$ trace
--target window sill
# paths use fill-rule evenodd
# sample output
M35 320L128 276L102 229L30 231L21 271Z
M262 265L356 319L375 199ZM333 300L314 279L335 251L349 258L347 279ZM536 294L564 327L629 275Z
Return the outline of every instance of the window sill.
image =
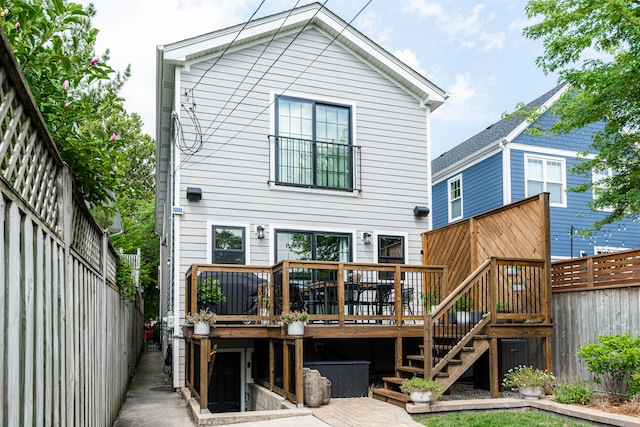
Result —
M283 185L279 185L274 182L269 182L269 186L271 190L283 191L292 192L302 193L325 194L334 196L345 197L350 197L352 198L360 196L360 190L336 190L320 188L315 188L292 186Z

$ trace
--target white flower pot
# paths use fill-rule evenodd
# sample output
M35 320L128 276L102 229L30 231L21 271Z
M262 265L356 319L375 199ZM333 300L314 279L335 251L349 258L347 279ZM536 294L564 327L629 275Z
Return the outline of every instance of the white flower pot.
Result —
M209 335L210 331L210 324L207 322L196 322L194 326L194 334L199 335Z
M287 325L287 331L288 335L300 336L304 335L304 322L300 321L293 321Z
M537 386L538 387L523 387L519 389L519 392L525 400L533 400L537 399L543 395L543 391L541 387Z
M430 391L413 391L415 392L410 392L410 397L416 406L427 406L431 403L432 399L432 392Z
M465 311L458 311L460 312L456 312L456 322L459 324L469 324L470 322L470 313Z

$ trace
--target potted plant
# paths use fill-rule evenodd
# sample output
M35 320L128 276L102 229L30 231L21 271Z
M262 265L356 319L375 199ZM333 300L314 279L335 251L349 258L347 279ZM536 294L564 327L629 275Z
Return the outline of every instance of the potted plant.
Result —
M436 380L421 378L423 377L414 376L413 378L405 380L400 386L400 390L404 393L408 393L412 401L418 406L427 406L440 395L442 389L440 384Z
M466 324L470 323L470 313L473 301L465 296L463 296L455 302L453 306L453 310L456 314L456 322L460 324Z
M308 320L308 314L306 310L303 311L292 311L285 313L281 315L281 321L283 326L287 326L287 331L288 335L304 335L304 325Z
M194 314L189 313L185 316L185 320L190 324L194 324L194 334L199 335L209 335L211 325L215 326L216 319L215 315L216 314L206 310L201 310Z
M223 295L219 280L212 277L208 277L203 280L199 280L197 284L197 296L198 306L212 311L213 306L226 301L226 297Z
M553 374L546 371L528 366L521 365L511 369L504 375L503 385L506 387L512 387L519 391L523 398L528 400L537 399L544 394L544 390L552 386L556 379Z

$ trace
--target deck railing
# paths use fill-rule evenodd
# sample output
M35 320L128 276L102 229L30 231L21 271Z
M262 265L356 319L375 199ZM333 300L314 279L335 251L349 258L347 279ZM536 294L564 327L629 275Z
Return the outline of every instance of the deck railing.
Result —
M204 308L217 313L217 323L244 321L248 323L272 323L278 321L281 314L295 310L306 310L309 314L309 323L329 324L333 323L388 324L416 323L423 320L424 307L430 307L428 301L446 287L446 267L391 264L376 264L314 261L282 261L272 267L258 267L231 265L192 265L186 275L186 313L193 313ZM225 301L211 303L211 299L218 285Z
M640 248L631 250L593 256L556 262L551 265L552 292L560 292L576 291L588 289L599 289L634 286L640 286Z

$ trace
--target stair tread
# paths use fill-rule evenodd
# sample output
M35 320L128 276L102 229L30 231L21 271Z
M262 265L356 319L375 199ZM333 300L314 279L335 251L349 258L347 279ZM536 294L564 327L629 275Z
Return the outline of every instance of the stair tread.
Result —
M453 345L440 344L437 344L433 345L433 348L437 350L449 350L451 349L455 346ZM475 348L471 346L466 346L461 348L461 351L468 352L472 352L476 349ZM420 348L424 349L424 345L420 345Z
M424 362L424 356L422 355L408 355L407 358L408 360L419 361ZM460 359L452 359L447 363L452 364L460 364L464 362ZM437 363L444 359L441 357L433 357L434 364L435 363Z
M423 374L424 370L422 367L408 366L405 365L400 367L396 368L396 370L413 373L414 374ZM437 374L437 377L448 377L448 373L441 372Z
M372 389L372 393L383 396L387 398L393 399L398 401L405 402L405 403L410 401L410 397L407 394L392 390L383 388Z
M382 380L383 382L398 385L402 384L407 378L403 377L383 377Z

